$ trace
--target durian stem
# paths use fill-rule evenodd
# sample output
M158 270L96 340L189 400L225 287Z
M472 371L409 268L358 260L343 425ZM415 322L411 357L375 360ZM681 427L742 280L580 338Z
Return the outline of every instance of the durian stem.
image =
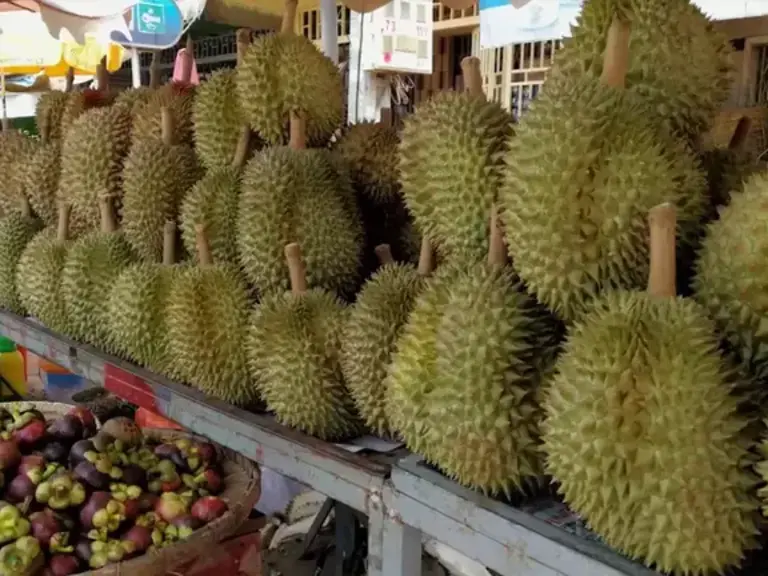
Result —
M741 151L744 147L748 139L752 123L752 119L746 116L742 116L739 120L732 136L729 142L728 149L735 151Z
M167 146L172 146L173 144L174 121L170 109L167 107L161 107L161 134L163 143Z
M176 223L171 220L167 220L164 226L163 253L163 258L162 263L169 266L174 264L176 260L176 256L175 252L176 248Z
M290 117L290 141L289 146L293 149L306 149L306 118L301 114L291 110Z
M65 92L69 93L73 90L74 84L74 68L70 66L67 71L66 77Z
M109 234L114 233L117 229L117 224L112 204L112 198L109 196L102 196L99 201L100 205L101 225L102 232Z
M45 113L45 120L44 124L40 130L40 139L42 144L44 145L48 143L50 135L52 110L48 109Z
M28 218L32 218L32 211L30 203L28 198L26 195L22 195L20 201L20 210L23 217Z
M97 83L98 90L104 92L109 89L109 76L106 63L106 56L101 61L97 67L96 75Z
M153 50L149 70L150 77L149 82L149 87L152 89L157 89L160 84L159 62L158 51Z
M648 286L647 290L649 294L659 297L674 297L676 293L676 207L670 203L664 203L651 209L648 218L650 236L649 247L650 256Z
M241 127L241 132L234 155L231 166L235 169L241 169L245 163L250 146L251 131L249 126L247 124Z
M417 271L420 276L428 276L432 271L434 267L434 253L431 242L425 235L422 239Z
M7 132L11 130L11 126L10 119L8 118L6 113L4 112L1 120L0 121L0 125L2 126L2 130L3 132Z
M381 244L374 248L375 253L379 261L382 266L395 263L395 261L389 244Z
M71 210L71 205L65 202L61 202L59 205L59 215L57 233L57 239L59 243L65 243L68 239L69 222Z
M603 61L603 68L601 76L601 80L604 85L610 86L616 88L624 88L629 62L630 27L628 22L622 20L615 14L608 32L606 46Z
M281 25L281 33L289 34L293 32L297 12L298 0L285 0L285 9Z
M204 267L213 265L213 260L207 234L206 227L204 224L200 224L195 227L196 233L196 245L198 254L199 266Z
M506 249L504 243L503 234L497 206L493 205L491 212L489 238L488 263L492 266L502 267L506 265L507 261Z
M182 60L181 65L180 82L187 84L190 82L194 55L194 46L191 35L188 34L185 46L185 51Z
M294 242L285 246L284 252L289 270L291 289L294 294L300 295L307 291L306 270L301 251L300 246Z
M482 96L484 95L482 83L482 77L480 69L480 60L476 57L469 56L462 59L461 64L462 73L465 91L474 96Z
M246 52L250 44L251 34L250 30L245 28L237 29L236 37L237 59L237 65L238 67L242 65L242 62Z

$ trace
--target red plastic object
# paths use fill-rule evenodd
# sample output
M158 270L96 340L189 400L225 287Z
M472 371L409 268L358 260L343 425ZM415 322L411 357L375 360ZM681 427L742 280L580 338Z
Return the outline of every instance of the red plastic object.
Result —
M142 379L119 368L111 364L106 364L104 376L104 388L126 401L155 413L159 412L154 391L151 386Z
M144 408L139 408L136 412L134 418L137 425L142 428L168 429L175 430L184 430L184 428L175 422L160 415L152 412Z
M222 543L216 546L197 561L174 571L174 575L195 576L209 576L213 573L217 576L260 576L262 571L261 558L261 546L259 533L252 533Z

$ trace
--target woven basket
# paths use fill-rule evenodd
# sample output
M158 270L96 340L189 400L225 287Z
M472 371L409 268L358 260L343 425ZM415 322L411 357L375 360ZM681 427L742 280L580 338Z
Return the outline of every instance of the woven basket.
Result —
M260 472L258 466L238 453L224 447L214 444L224 477L225 490L219 496L227 502L229 510L223 516L194 532L187 540L179 542L169 547L149 552L141 556L96 570L80 573L89 576L164 576L175 568L195 560L216 544L234 534L241 524L246 521L260 496L261 488ZM71 409L72 405L49 402L9 402L0 405L21 405L39 410L47 418L56 418L64 415ZM181 431L148 428L143 430L144 437L165 442L186 438L208 442L205 438Z
M69 404L53 402L37 401L12 401L8 402L0 402L0 407L13 410L15 408L33 408L39 411L45 416L46 420L51 420L59 418L67 414L74 406ZM96 418L97 426L100 426L99 418Z

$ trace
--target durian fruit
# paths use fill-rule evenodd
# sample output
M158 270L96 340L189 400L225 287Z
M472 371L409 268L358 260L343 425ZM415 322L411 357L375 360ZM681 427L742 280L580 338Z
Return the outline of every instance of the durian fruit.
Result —
M705 131L730 94L732 79L731 50L726 37L716 30L711 22L691 0L591 0L585 3L568 40L558 54L550 74L550 79L563 75L576 78L587 72L600 75L603 64L603 52L606 46L606 35L615 13L630 23L633 30L627 76L627 90L648 103L652 112L670 124L674 131L693 139Z
M107 322L112 347L121 354L156 372L172 377L168 355L169 351L168 331L165 322L168 294L175 277L182 273L184 267L176 264L175 250L176 246L176 223L168 220L164 227L164 250L162 263L141 262L132 264L122 271L111 288L107 304L108 311Z
M0 306L15 313L24 314L24 309L20 300L16 277L19 261L26 246L42 228L41 222L33 216L29 203L26 199L22 199L20 211L9 213L0 220L0 262Z
M305 115L307 124L307 140L310 146L325 146L342 121L344 104L344 94L341 75L337 66L329 59L307 38L293 33L293 26L296 16L297 0L286 0L281 32L274 34L259 35L251 45L237 71L237 88L242 109L249 124L269 144L280 144L285 143L290 113Z
M696 299L707 309L749 373L761 381L768 377L768 324L768 280L765 273L765 256L768 251L768 238L765 211L768 207L768 172L752 175L746 182L742 191L734 194L729 205L721 209L719 218L708 225L696 265L696 273L693 284Z
M344 175L327 150L304 150L306 143L303 118L293 113L291 124L291 146L268 148L258 153L245 167L238 211L237 239L241 265L246 277L262 294L288 289L288 277L280 247L294 241L301 245L310 286L349 294L357 287L363 241L362 230L348 182L344 183Z
M364 285L351 309L342 334L341 364L344 377L357 410L368 427L380 437L393 436L386 409L386 390L384 383L392 355L418 295L424 287L424 277L431 272L433 256L429 241L425 240L422 247L421 258L418 269L408 264L400 264L395 261L388 245L376 246L376 253L382 266Z
M40 134L40 143L35 148L27 160L20 175L23 180L23 193L37 216L48 226L54 226L58 217L57 202L57 193L59 185L61 170L61 139L52 137L49 131L58 126L52 118L42 122L38 119ZM54 115L54 103L50 104L44 107L50 115Z
M703 211L703 181L693 157L686 157L685 145L667 134L649 116L648 108L625 90L630 34L629 25L617 17L610 29L601 78L588 74L559 79L545 89L517 126L507 154L505 180L500 192L509 253L518 274L538 300L566 321L573 321L593 297L605 289L639 287L647 275L646 214L652 206L670 200L680 208L681 234L692 231Z
M487 261L461 266L450 265L440 268L419 297L397 346L385 383L389 421L399 430L409 449L419 453L461 484L492 494L508 494L535 486L543 472L538 439L538 389L554 358L560 340L556 324L526 293L505 261L503 238L495 208L492 213Z
M359 193L378 204L395 201L401 198L400 184L398 177L398 156L399 134L395 128L381 123L363 122L349 126L338 142L334 145L333 150L347 162L350 170L353 184Z
M169 368L172 374L208 395L245 408L257 406L259 401L258 390L249 376L243 343L247 335L249 305L247 288L236 267L228 264L215 264L212 259L204 225L197 228L199 265L185 270L174 277L169 292L165 317L169 346Z
M0 174L2 174L3 184L0 188L0 214L7 214L18 210L19 205L25 195L25 180L27 163L34 153L36 148L36 141L17 130L5 129L0 134Z
M177 144L174 138L174 118L171 108L162 108L154 121L161 119L163 139L159 140L153 138L135 139L124 164L123 176L123 230L128 241L139 258L148 262L160 261L163 249L163 227L166 221L176 219L184 196L197 180L199 173L194 153L188 146Z
M507 140L512 132L510 115L496 103L488 102L483 96L481 83L468 79L479 77L479 62L477 58L467 58L462 61L465 84L473 87L470 93L443 92L420 107L405 121L399 151L400 178L406 204L420 232L432 239L439 255L465 262L480 261L487 249L489 235L487 217L502 178L503 160Z
M131 143L131 112L124 106L100 107L84 112L71 124L64 139L61 154L61 172L58 194L59 200L72 203L71 230L74 235L84 231L98 229L100 221L99 199L105 195L112 197L119 211L122 188L122 176L123 164Z
M109 316L108 297L113 284L119 275L133 260L132 251L122 232L118 231L114 211L112 198L105 196L99 200L101 215L101 231L93 231L79 238L69 249L61 277L61 292L69 322L69 333L78 340L90 343L111 352L108 345L110 341L108 328Z
M111 91L109 85L109 76L104 61L97 67L96 80L97 88L90 88L83 90L72 91L70 86L67 92L68 94L67 102L63 111L60 125L61 127L61 138L64 139L73 122L78 119L80 115L93 108L109 106L113 103L117 93Z
M548 472L554 477L565 500L608 545L663 572L678 576L721 574L729 567L738 565L758 532L754 521L757 504L750 493L756 483L752 473L739 467L747 453L739 438L747 422L737 415L738 399L732 394L733 372L719 352L714 323L695 301L675 296L675 207L669 203L652 208L649 216L651 261L647 292L618 291L605 294L569 332L569 338L546 393L543 435Z
M19 297L22 305L30 315L36 318L51 330L69 334L68 318L61 292L61 277L70 244L68 237L68 230L70 207L67 203L60 203L58 225L56 229L49 228L40 232L28 243L19 260L16 280Z
M250 371L268 408L274 412L279 422L324 440L338 440L355 434L360 429L353 403L343 379L340 362L341 335L348 311L340 300L330 293L320 289L309 289L299 244L291 243L284 248L291 279L291 291L271 295L263 299L253 315L249 336L246 345Z
M68 92L52 90L47 92L43 92L38 99L35 112L36 121L39 134L46 134L48 139L54 141L58 141L63 139L62 128L62 120L69 96Z

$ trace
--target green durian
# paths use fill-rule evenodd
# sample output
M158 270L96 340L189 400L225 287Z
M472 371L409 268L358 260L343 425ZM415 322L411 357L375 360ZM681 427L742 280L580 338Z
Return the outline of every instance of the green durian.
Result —
M258 36L245 53L237 72L237 89L242 109L249 124L267 142L274 145L285 143L290 113L303 114L306 119L307 140L310 146L325 146L342 122L344 106L344 93L341 75L337 66L329 59L308 38L292 33L295 17L295 6L287 6L281 33Z
M42 131L39 145L34 150L26 161L21 177L23 181L23 192L26 196L35 214L48 226L54 226L58 218L57 203L57 194L59 186L61 170L61 140L51 138L47 132Z
M301 244L307 268L309 286L350 294L357 285L363 238L360 219L353 217L353 198L339 170L329 159L330 154L324 150L303 150L303 139L299 135L291 147L272 147L259 152L245 167L238 211L237 238L241 264L246 277L262 294L287 290L289 277L279 248L293 241Z
M40 95L36 104L35 115L39 135L46 134L49 140L54 141L59 141L63 139L62 128L62 121L69 97L69 93L60 91L51 90Z
M60 203L58 225L56 229L48 228L41 231L28 243L19 260L16 280L19 297L21 304L27 312L53 331L68 334L69 330L67 314L61 292L61 277L68 251L71 244L68 239L68 225L70 206L65 203Z
M342 335L340 360L344 378L357 410L368 427L376 434L383 437L394 435L389 423L386 406L386 389L384 385L388 367L399 337L407 321L417 297L424 286L424 278L432 269L432 257L430 245L427 241L418 270L409 264L396 263L388 245L380 245L375 249L382 266L364 285L349 313Z
M765 277L765 257L768 252L768 235L766 231L766 210L768 206L768 171L751 176L744 185L743 191L733 194L730 204L720 210L720 218L708 225L696 265L696 273L693 284L696 300L706 308L743 363L746 371L761 380L768 377L768 281Z
M119 211L122 189L122 176L123 164L131 143L131 113L126 107L110 106L86 111L72 123L64 139L61 154L61 171L58 194L58 199L72 204L72 232L76 234L86 230L97 230L100 224L99 199L104 196L112 197Z
M496 103L486 101L480 86L479 92L466 93L444 92L422 105L405 121L399 151L400 180L405 201L419 231L434 241L438 254L465 262L481 261L487 249L489 235L487 218L502 178L503 158L512 129L512 117ZM477 58L467 58L462 64L466 68L465 79L476 72Z
M631 53L627 73L627 90L649 104L649 111L667 122L674 131L692 139L706 130L730 94L732 82L731 50L726 37L715 30L714 26L695 4L689 0L591 0L586 2L563 48L559 51L550 74L551 79L563 75L576 79L586 72L599 75L602 71L607 32L616 13L632 25Z
M548 472L553 476L566 503L611 547L666 574L677 576L701 576L724 573L727 568L739 565L746 550L755 545L757 501L753 501L754 475L740 465L747 456L741 433L748 423L737 414L739 399L732 394L733 372L719 352L715 326L704 310L692 300L675 297L675 207L667 203L650 211L651 263L648 292L614 291L595 301L588 314L575 323L546 394L543 436Z
M24 197L28 162L37 148L37 140L15 130L0 131L0 173L3 179L3 185L0 189L0 214L7 214L18 210L20 203Z
M148 140L164 140L161 126L158 122L163 109L167 109L171 119L172 133L171 138L173 142L188 146L192 146L194 135L192 113L195 95L195 87L190 84L179 82L172 82L155 90L146 100L143 104L139 104L134 110L133 135L133 142L141 144L146 144ZM158 229L162 230L162 221Z
M193 151L187 146L175 144L172 112L163 107L155 122L162 117L163 139L150 138L135 140L125 161L123 172L123 228L126 238L139 258L148 262L159 262L163 250L163 227L166 221L176 219L184 196L198 179L199 171Z
M0 244L3 248L0 252L0 306L15 313L24 314L24 309L20 299L16 276L19 262L27 245L42 228L41 222L33 216L28 201L22 201L21 210L9 213L0 220Z
M350 167L352 182L358 192L377 203L395 201L402 198L398 176L398 156L399 134L395 128L381 123L363 122L349 126L338 142L334 146L334 151L342 157Z
M228 264L214 264L211 257L204 226L198 227L198 265L185 270L174 277L168 294L165 320L169 345L168 364L170 372L207 395L245 408L257 406L260 400L257 389L249 375L244 347L248 326L249 302L247 288L236 267Z
M118 231L111 198L105 197L100 199L101 222L102 230L89 232L75 241L69 249L61 276L61 295L64 302L68 320L70 335L81 341L87 342L110 352L110 335L108 328L110 317L108 298L112 286L119 275L134 259L131 249L122 232Z
M84 113L94 108L98 108L110 106L114 102L116 94L107 89L92 89L88 89L72 91L67 93L67 101L64 107L60 123L61 129L61 140L66 139L67 133L74 122Z
M170 377L174 377L170 366L169 349L169 336L166 324L166 306L171 285L178 276L184 271L185 267L175 263L176 224L172 221L165 223L163 263L143 262L131 264L120 273L110 291L107 305L108 309L107 327L110 335L111 346L122 355L152 370Z
M246 346L251 374L268 408L274 412L279 422L325 440L341 439L360 431L352 400L344 383L340 363L341 334L348 312L343 303L331 293L318 289L308 290L299 244L290 244L285 247L285 254L290 270L292 291L270 295L263 299L254 313Z
M114 106L127 108L131 113L132 117L136 116L140 113L142 108L151 98L155 94L156 89L146 86L141 86L137 88L127 89L119 93L115 99Z
M508 150L504 183L500 191L509 254L521 278L538 300L566 321L574 321L591 299L606 289L640 287L647 276L647 210L664 201L673 201L680 210L680 237L692 239L704 210L703 176L684 142L664 133L658 124L650 121L647 107L623 88L625 80L623 64L630 33L627 25L617 20L612 28L603 75L600 79L590 74L550 82L520 122ZM543 143L557 141L557 147Z

